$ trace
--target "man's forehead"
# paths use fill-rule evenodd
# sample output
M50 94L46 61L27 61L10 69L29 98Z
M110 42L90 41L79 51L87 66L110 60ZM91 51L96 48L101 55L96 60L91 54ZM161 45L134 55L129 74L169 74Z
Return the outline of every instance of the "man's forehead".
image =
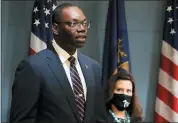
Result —
M63 18L63 19L67 20L65 19L69 20L67 19L74 20L78 20L76 19L82 20L86 19L86 18L82 10L79 8L75 6L70 7L64 8L62 12Z

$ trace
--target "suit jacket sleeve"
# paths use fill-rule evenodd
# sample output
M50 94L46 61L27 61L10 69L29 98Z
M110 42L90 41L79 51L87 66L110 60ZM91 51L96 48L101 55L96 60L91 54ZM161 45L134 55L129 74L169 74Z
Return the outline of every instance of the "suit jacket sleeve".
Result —
M40 80L36 73L35 72L32 67L28 62L29 61L22 61L16 70L15 75L14 82L12 88L12 96L10 113L10 117L9 122L12 123L34 123L36 119L36 115L38 106L38 101L40 90Z
M95 77L97 78L96 83L97 81L97 96L96 103L97 101L96 106L96 111L97 113L96 118L97 116L96 120L96 123L106 123L107 121L107 116L105 104L104 97L104 91L101 80L101 70L99 64L96 64L95 69Z

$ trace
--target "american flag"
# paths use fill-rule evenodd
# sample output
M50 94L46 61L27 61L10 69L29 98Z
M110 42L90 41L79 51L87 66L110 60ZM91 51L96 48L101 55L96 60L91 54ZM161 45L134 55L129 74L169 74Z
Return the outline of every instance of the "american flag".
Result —
M178 122L178 0L167 0L165 16L165 20L162 46L161 58L161 62L159 72L158 84L157 89L157 93L155 109L155 117L154 121L157 122Z
M53 40L52 27L52 13L54 9L55 9L57 4L56 5L56 0L36 0L34 4L32 15L31 31L30 46L30 55L31 55L44 49L47 48L48 44Z

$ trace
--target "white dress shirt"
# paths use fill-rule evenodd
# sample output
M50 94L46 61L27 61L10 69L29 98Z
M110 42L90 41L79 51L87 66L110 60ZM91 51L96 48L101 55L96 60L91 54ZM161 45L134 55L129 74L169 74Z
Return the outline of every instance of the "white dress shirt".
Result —
M72 89L73 89L73 85L71 80L70 71L70 61L69 63L68 59L70 56L67 52L58 45L55 40L53 40L52 44L60 59L62 63L66 74ZM81 81L83 87L85 100L86 100L86 96L87 90L85 80L83 75L82 70L79 63L77 55L77 49L73 56L74 57L76 58L76 68L79 74Z

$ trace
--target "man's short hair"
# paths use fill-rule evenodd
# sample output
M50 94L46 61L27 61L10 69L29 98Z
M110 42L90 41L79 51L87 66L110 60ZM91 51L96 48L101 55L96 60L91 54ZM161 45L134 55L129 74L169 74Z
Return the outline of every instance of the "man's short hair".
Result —
M64 13L62 13L64 8L72 7L76 6L75 7L77 6L70 3L64 3L59 5L58 5L53 12L52 21L52 23L59 22L60 22L63 16L62 14Z

